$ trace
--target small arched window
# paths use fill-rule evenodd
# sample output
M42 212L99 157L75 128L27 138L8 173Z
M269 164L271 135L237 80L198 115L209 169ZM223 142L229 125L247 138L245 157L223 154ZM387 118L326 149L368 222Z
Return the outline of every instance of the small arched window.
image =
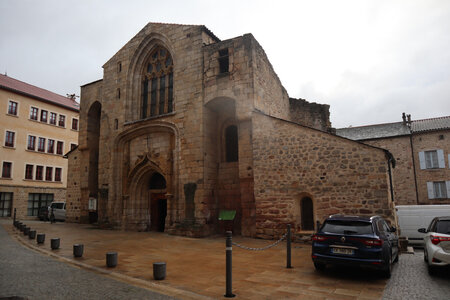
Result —
M229 125L225 130L225 144L226 162L233 162L238 161L238 135L237 126L235 125Z
M141 113L141 118L146 118L152 116L160 115L169 113L173 111L173 60L168 50L158 45L151 53L145 65L143 85L143 89Z

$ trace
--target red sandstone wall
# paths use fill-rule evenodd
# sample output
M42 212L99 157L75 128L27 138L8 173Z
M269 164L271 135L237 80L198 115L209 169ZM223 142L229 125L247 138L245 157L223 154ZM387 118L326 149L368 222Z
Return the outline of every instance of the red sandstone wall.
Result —
M302 196L306 195L312 198L314 206L314 220L323 221L328 215L337 213L367 215L379 214L392 219L393 212L389 189L387 167L387 160L384 151L319 131L297 125L292 123L269 117L259 113L254 113L253 119L254 186L256 207L256 236L264 238L270 238L277 237L284 233L287 223L293 224L295 229L300 229L300 200Z

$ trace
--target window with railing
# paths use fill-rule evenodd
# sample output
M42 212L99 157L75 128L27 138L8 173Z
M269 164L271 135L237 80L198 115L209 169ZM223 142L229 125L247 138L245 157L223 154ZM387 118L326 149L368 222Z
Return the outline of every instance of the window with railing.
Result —
M25 171L25 179L27 179L32 180L33 178L33 170L34 166L29 164L26 164Z
M2 167L2 178L11 178L12 174L12 162L3 162Z
M15 132L11 131L6 131L5 138L5 144L3 144L7 147L14 147L15 137Z
M37 122L38 118L38 108L34 107L31 107L30 110L30 119L32 120L36 120Z
M8 113L9 115L13 115L17 116L18 108L18 103L14 101L9 101L8 106Z
M28 138L27 145L27 149L29 150L33 150L34 152L35 148L36 140L36 136L29 135Z

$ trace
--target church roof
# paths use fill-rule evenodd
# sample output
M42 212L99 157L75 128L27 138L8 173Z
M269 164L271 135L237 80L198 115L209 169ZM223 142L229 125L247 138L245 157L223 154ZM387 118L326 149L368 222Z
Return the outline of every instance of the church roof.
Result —
M32 85L13 78L6 75L0 74L0 88L6 90L19 94L33 98L40 101L60 106L73 111L79 111L79 104L75 100Z
M355 127L341 128L336 130L336 134L343 137L354 140L363 140L385 138L402 136L411 134L424 132L450 129L450 116L445 116L443 117L433 118L418 120L414 120L409 123L398 122Z

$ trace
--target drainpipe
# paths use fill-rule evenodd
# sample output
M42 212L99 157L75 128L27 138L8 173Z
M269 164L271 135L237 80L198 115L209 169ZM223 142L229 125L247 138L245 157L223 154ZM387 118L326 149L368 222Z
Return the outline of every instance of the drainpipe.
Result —
M392 155L392 154L389 153L388 156L389 157L388 162L388 171L389 177L390 189L392 202L394 202L395 201L394 196L393 184L392 179L392 175L391 162L394 168L395 166L395 160Z
M413 147L412 133L411 131L409 136L410 138L411 153L412 157L413 171L415 187L416 199L416 204L419 205L418 187L417 180L416 170L415 157Z

